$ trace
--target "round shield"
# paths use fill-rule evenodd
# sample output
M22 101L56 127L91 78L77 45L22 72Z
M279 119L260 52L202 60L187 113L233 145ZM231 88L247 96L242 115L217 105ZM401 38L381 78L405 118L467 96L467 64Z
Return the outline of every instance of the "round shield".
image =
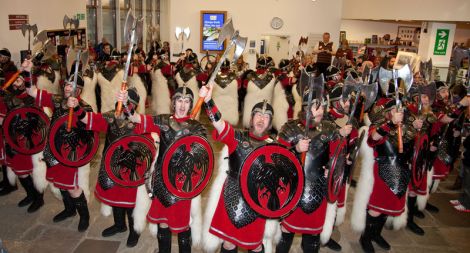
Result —
M145 173L151 166L156 153L156 149L153 141L142 135L126 135L128 136L123 136L117 139L108 146L104 153L104 168L110 179L114 182L125 187L137 187L145 183Z
M419 134L416 139L415 144L412 162L412 185L415 189L420 186L424 178L427 166L426 165L427 161L426 160L426 152L429 148L429 139L427 134Z
M337 200L341 186L343 181L345 164L345 159L346 155L345 153L346 149L347 141L341 140L336 148L334 156L331 159L329 168L327 181L328 185L328 189L327 198L328 202L333 203Z
M74 167L80 167L90 162L93 158L97 151L99 146L99 133L87 130L86 131L83 123L77 121L76 117L73 117L71 131L67 131L68 114L65 114L52 122L49 134L49 146L52 153L59 162L67 166ZM82 126L78 126L77 124L82 124Z
M199 195L206 187L212 175L214 164L214 159L212 147L204 137L194 135L190 135L179 138L171 144L164 154L162 166L162 174L164 183L170 193L181 199L190 199Z
M302 195L304 184L304 172L299 160L292 152L282 145L276 144L267 144L254 149L245 159L242 165L239 176L239 182L242 195L249 206L260 215L269 218L277 218L285 216L293 210L297 205Z
M25 106L16 108L10 111L6 116L3 123L3 130L6 142L16 151L23 154L30 155L35 154L43 150L47 142L47 133L50 122L49 117L40 109L36 107Z

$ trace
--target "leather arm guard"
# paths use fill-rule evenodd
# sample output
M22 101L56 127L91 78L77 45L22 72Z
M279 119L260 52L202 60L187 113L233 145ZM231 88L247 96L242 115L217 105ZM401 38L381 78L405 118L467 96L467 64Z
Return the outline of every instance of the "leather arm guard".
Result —
M206 112L209 118L212 122L216 122L220 120L221 118L221 114L214 102L213 99L212 99L205 103L205 106Z

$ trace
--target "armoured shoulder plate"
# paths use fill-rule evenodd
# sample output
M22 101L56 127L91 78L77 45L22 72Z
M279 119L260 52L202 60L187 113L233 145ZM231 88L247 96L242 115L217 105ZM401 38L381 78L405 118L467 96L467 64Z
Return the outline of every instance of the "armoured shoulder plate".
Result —
M23 97L25 98L20 98L11 94L6 94L5 98L4 100L9 110L11 110L18 107L29 106L34 106L35 104L35 100L33 97L29 96Z
M198 72L194 69L189 69L182 68L179 72L181 78L185 83L189 81L192 78L198 74Z
M226 88L231 82L237 78L236 74L233 72L231 72L227 74L218 74L215 79L215 82L222 88Z
M290 121L289 121L285 124L282 127L279 134L279 138L293 145L296 145L303 136L304 134L303 130L302 125L299 120L292 120Z
M274 77L273 74L268 71L261 75L254 74L250 80L259 88L262 89L268 85Z
M111 143L119 137L133 133L135 126L135 124L127 119L117 119L115 116L114 110L110 111L102 114L103 118L107 119L108 125L108 129L106 137L106 140L104 148L106 149L110 143Z

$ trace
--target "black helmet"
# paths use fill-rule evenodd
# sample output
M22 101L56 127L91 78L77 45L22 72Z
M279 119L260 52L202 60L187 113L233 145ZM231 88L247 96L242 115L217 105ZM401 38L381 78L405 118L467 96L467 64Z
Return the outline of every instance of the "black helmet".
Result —
M269 64L269 62L267 58L263 56L264 57L260 57L257 61L257 65L256 68L258 69L263 68L267 68Z
M331 66L328 67L325 72L325 77L327 81L334 80L336 80L340 74L340 70L336 67L331 65Z
M256 112L260 112L264 114L268 114L271 116L271 120L273 117L274 111L272 106L267 102L267 100L262 101L264 102L260 102L254 105L253 109L252 107L251 115L253 116Z
M290 61L286 59L281 59L278 66L279 66L279 69L283 70L287 70L288 66L289 68L290 62Z
M137 107L138 103L139 105L140 98L139 93L138 95L136 88L134 87L132 87L127 90L128 92L128 101L133 104Z
M192 64L194 64L198 62L198 58L196 54L194 53L192 53L188 55L186 59L186 62Z
M230 61L227 59L225 59L221 66L221 69L229 69L230 67Z
M0 50L0 56L4 56L10 58L11 58L11 54L9 50L7 48L3 48L1 49Z

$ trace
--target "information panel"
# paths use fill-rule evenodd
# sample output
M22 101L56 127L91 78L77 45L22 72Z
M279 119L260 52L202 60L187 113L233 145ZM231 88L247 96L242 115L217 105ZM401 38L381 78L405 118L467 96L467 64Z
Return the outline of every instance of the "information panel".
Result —
M224 51L225 47L225 43L219 47L217 43L220 31L224 24L226 19L226 11L201 11L201 49L200 47L201 52L214 51Z

